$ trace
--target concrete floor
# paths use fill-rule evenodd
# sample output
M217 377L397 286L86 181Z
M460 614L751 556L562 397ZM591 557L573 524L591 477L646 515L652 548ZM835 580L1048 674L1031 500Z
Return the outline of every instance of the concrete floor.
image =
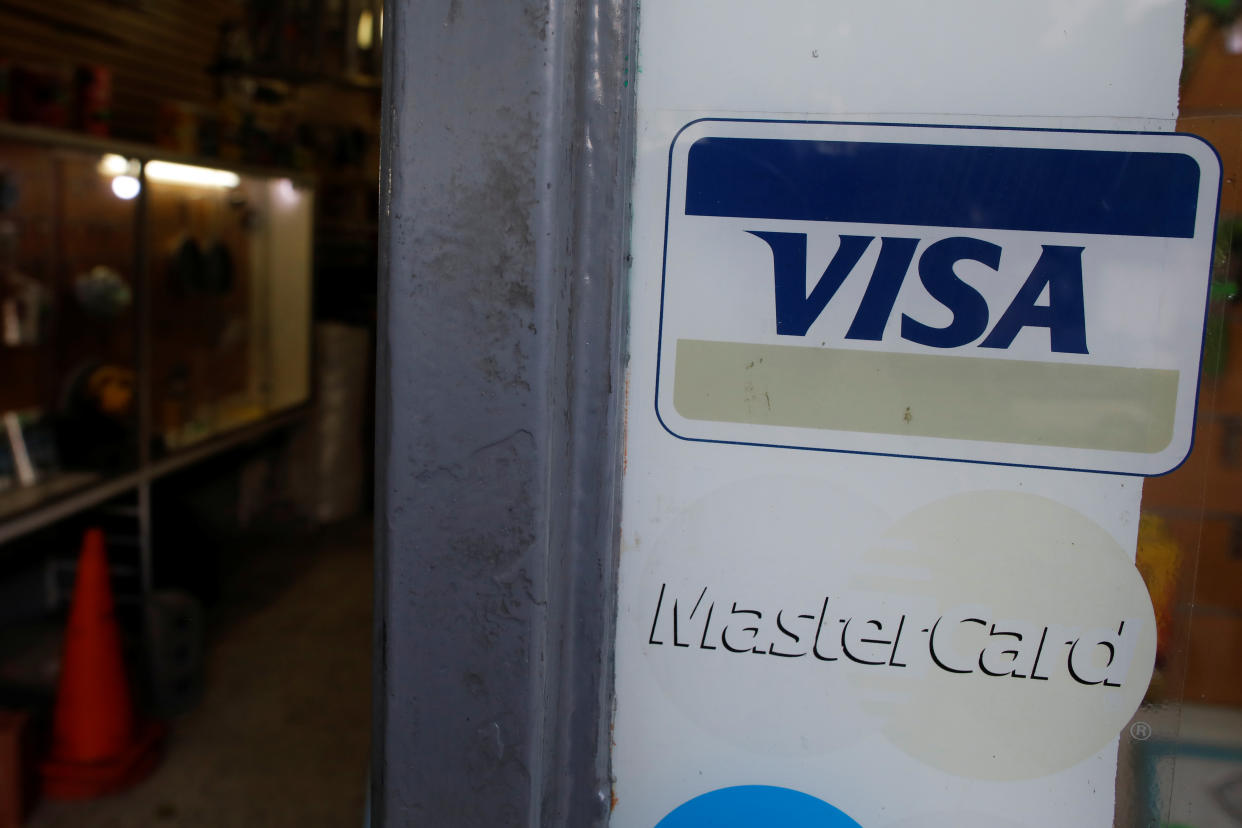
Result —
M43 802L28 821L29 828L208 828L262 826L363 826L369 744L371 581L371 533L369 519L346 522L319 532L275 536L232 563L217 606L209 613L205 695L196 709L172 721L164 760L153 775L132 790L90 802Z

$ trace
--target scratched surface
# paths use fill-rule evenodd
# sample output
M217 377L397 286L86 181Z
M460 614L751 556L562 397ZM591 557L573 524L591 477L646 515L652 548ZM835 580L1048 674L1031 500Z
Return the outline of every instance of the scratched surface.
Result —
M607 804L608 673L613 611L613 471L616 463L619 284L624 251L621 213L629 152L622 151L629 109L624 88L630 21L629 2L566 3L532 0L502 4L439 0L389 6L382 185L380 384L375 800L378 825L590 825L604 820Z

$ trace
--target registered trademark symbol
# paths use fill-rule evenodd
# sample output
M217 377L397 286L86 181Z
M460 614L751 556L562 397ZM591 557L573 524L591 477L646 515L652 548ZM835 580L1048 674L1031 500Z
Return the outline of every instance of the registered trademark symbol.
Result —
M1141 741L1146 741L1152 736L1152 728L1147 722L1139 721L1132 724L1129 731L1131 736L1136 740Z

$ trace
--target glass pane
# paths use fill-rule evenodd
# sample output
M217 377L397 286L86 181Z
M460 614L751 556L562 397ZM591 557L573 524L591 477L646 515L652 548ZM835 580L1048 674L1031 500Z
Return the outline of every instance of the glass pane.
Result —
M136 193L112 188L114 177L101 153L55 149L14 141L0 141L0 378L0 417L0 518L8 517L100 478L132 468L137 460L137 421L135 407L136 338L134 300Z
M313 193L283 178L232 175L224 171L149 162L146 168L150 215L152 306L152 417L156 450L176 450L309 399L310 227Z
M1118 825L1184 826L1198 828L1242 825L1242 308L1238 307L1241 258L1235 254L1242 244L1242 197L1237 184L1242 162L1242 43L1237 37L1236 12L1206 11L1191 3L1178 130L1201 136L1218 151L1224 171L1193 453L1178 470L1145 482L1137 560L1155 605L1159 636L1156 672L1144 706L1123 738L1123 764L1119 786Z

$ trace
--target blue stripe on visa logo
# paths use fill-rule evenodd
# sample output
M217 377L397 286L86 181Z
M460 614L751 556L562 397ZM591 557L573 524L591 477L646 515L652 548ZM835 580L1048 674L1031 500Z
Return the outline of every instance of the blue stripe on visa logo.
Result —
M689 149L685 211L688 215L1133 236L1193 238L1200 176L1198 162L1187 154L1020 147L972 146L722 137L704 137Z

